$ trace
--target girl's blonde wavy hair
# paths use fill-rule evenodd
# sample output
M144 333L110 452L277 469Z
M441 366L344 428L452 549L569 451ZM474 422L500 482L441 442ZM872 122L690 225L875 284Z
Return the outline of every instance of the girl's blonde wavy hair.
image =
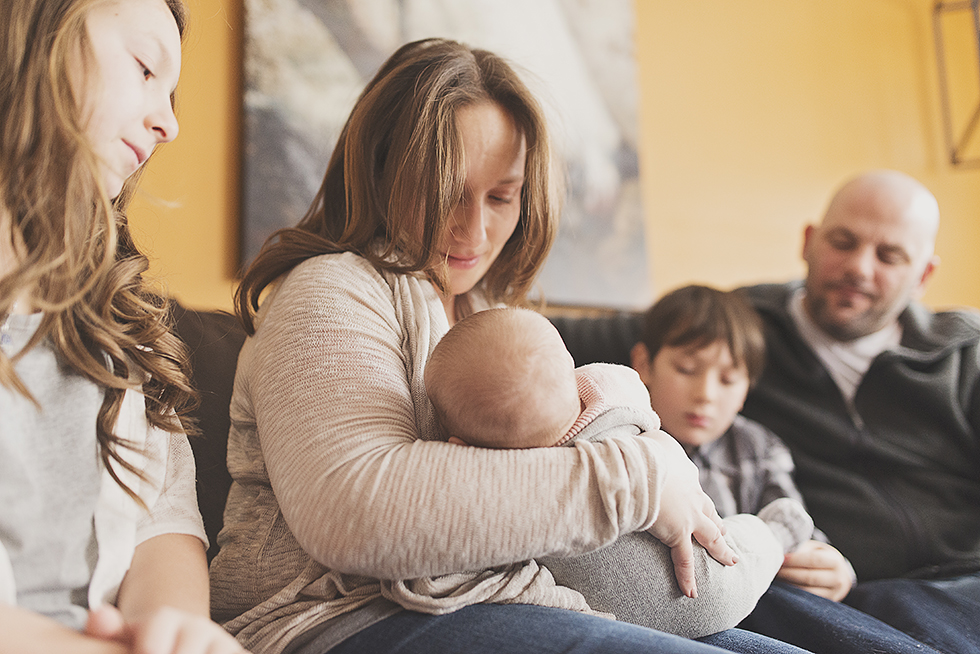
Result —
M70 368L106 389L96 426L100 457L113 478L135 499L135 493L119 480L114 465L142 474L119 456L120 448L133 447L113 433L126 389L142 389L146 399L146 415L150 424L174 433L183 429L175 412L185 409L194 398L187 374L185 349L171 332L168 302L145 286L142 276L149 264L132 239L125 213L138 181L134 176L127 181L118 197L110 199L102 182L98 158L85 135L79 104L70 82L71 59L90 53L85 20L92 6L111 0L5 0L0 36L0 237L18 255L13 267L0 280L0 317L8 316L17 297L26 292L35 308L45 312L39 328L23 351L11 358L0 352L0 383L34 400L13 368L20 354L48 338ZM166 0L183 39L187 15L181 0Z
M455 206L461 201L466 173L456 117L461 108L480 102L494 102L508 113L525 139L527 150L519 224L480 284L491 302L523 303L556 235L560 192L552 166L550 144L544 115L536 100L511 67L497 55L445 39L427 39L403 45L385 63L359 97L333 151L322 186L306 214L296 227L276 231L268 240L244 276L236 295L236 307L248 333L254 333L254 318L263 289L304 260L325 253L355 252L383 271L425 274L441 291L447 290L447 267L437 248ZM471 312L469 300L463 296L456 302L457 320Z

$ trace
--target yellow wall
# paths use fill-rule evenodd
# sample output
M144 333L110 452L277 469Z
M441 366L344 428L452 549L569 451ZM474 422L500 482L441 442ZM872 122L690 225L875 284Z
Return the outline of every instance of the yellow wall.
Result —
M178 102L179 134L177 140L159 149L150 161L139 196L129 214L136 238L151 259L151 274L159 278L171 294L190 307L230 309L238 262L238 241L241 80L242 0L184 0L190 12L190 28L185 38Z
M980 240L980 170L952 168L945 157L929 0L799 0L794 2L709 0L687 3L638 0L636 41L641 81L641 161L653 285L656 294L687 282L702 281L726 287L752 281L786 279L802 274L799 252L803 225L818 218L833 188L847 175L872 167L897 167L921 179L937 195L944 215L937 250L944 261L925 298L932 305L980 305L980 279L974 263ZM229 308L237 263L240 64L242 0L188 0L193 26L185 45L180 107L181 137L156 154L132 219L139 238L171 292L190 306Z
M637 46L641 80L641 162L653 285L658 293L697 279L723 286L803 275L800 251L804 224L819 219L833 189L845 178L867 168L898 168L920 179L937 194L943 217L937 250L943 262L925 297L933 305L962 304L980 306L980 282L975 263L980 237L980 171L952 168L945 157L929 0L817 0L786 2L751 0L679 3L637 0Z

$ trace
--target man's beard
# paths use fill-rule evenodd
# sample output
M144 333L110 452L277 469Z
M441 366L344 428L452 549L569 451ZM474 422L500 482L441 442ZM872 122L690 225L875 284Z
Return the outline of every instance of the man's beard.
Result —
M818 294L807 292L808 307L810 315L819 328L836 340L848 342L875 332L884 327L887 322L887 313L877 306L877 296L845 281L831 283L825 286L823 293ZM834 312L830 312L830 302L827 297L829 293L842 287L851 289L868 297L870 301L868 308L851 316L841 323L832 319Z

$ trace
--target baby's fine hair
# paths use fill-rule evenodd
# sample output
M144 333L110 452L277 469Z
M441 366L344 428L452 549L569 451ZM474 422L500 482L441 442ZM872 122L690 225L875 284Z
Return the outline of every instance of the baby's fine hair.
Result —
M724 291L701 285L688 285L666 294L645 312L641 337L652 361L663 347L705 347L719 340L727 343L735 365L745 364L751 385L761 376L765 361L765 343L761 319L740 290Z
M426 389L440 422L449 435L463 438L467 443L484 447L523 447L552 445L563 435L555 430L579 404L573 362L565 350L560 337L544 316L526 309L500 308L478 312L457 323L443 338L433 351L426 368Z

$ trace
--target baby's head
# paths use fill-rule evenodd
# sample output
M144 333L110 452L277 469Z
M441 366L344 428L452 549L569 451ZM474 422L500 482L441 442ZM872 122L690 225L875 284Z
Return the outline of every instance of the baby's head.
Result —
M573 360L557 331L547 319L533 311L507 308L477 312L456 324L435 347L425 369L425 387L443 429L448 435L471 445L494 448L518 448L552 446L571 428L581 411Z
M631 362L650 392L652 408L660 415L663 429L685 445L698 446L714 441L725 433L742 407L749 388L761 375L765 360L765 347L761 320L739 291L726 292L703 286L692 285L678 289L664 296L646 312L641 342L635 345L631 353Z

